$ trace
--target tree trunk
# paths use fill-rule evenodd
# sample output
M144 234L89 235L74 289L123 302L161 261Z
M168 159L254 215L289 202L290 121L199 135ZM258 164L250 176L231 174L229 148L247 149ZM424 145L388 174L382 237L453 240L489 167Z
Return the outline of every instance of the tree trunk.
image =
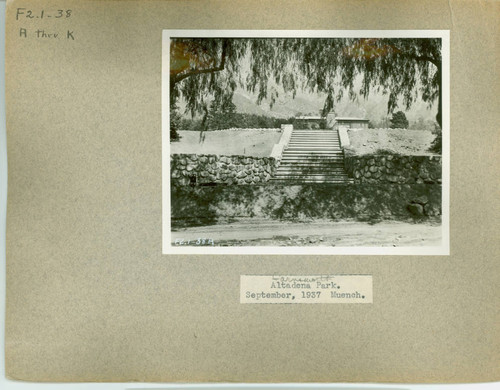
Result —
M174 115L176 115L176 109L177 109L176 105L175 86L175 82L174 77L170 76L169 95L169 101L170 121L169 125L170 131L170 141L175 141L179 139L179 135L177 130L176 125L173 120Z
M442 80L441 63L439 63L438 68L438 74L437 74L439 82L439 86L438 107L438 111L436 116L436 120L441 129L442 129Z

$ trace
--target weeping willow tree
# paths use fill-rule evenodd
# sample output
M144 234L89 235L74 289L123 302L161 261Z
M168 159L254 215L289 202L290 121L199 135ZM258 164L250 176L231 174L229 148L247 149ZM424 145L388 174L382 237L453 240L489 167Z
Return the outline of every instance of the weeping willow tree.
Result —
M388 95L388 113L393 112L400 102L407 110L419 98L430 106L438 101L437 123L442 127L441 54L441 38L435 38L173 38L170 47L170 104L174 108L180 96L184 99L188 110L193 114L208 114L209 104L215 103L221 106L226 102L230 102L235 91L239 87L256 94L259 105L266 98L272 106L281 91L295 95L298 90L327 94L322 112L329 112L346 93L353 100L359 96L366 98L373 91ZM361 79L361 88L358 83L356 79Z

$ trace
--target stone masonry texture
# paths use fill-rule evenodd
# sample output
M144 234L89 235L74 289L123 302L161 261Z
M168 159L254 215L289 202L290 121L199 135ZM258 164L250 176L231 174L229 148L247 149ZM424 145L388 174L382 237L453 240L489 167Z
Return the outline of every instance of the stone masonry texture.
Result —
M441 174L441 156L412 156L390 155L363 155L359 156L345 156L345 167L349 177L354 178L356 183L377 183L410 184L441 184L442 179Z
M171 154L170 161L171 180L173 184L180 185L235 184L259 184L267 182L274 175L277 165L277 160L273 158L269 157L235 156L203 155L190 154Z

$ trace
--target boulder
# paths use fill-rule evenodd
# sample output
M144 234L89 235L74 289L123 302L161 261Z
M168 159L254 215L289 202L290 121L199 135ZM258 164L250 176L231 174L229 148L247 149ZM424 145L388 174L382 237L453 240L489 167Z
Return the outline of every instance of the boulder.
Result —
M424 206L424 211L425 215L430 216L437 216L441 215L441 208L436 204L429 203Z
M410 213L415 216L423 216L424 214L424 208L423 206L419 204L412 203L408 205L407 208Z

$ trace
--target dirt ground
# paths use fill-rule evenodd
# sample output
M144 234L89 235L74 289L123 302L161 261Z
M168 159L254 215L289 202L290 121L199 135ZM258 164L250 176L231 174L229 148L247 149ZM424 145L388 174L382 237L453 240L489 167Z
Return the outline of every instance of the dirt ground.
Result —
M435 136L431 131L425 130L395 129L364 129L362 130L349 130L348 133L350 142L349 151L357 155L370 154L375 153L379 150L384 150L405 155L434 155L428 151Z
M437 246L441 244L441 225L438 221L423 223L415 223L392 221L385 221L373 224L363 222L351 221L334 222L330 221L316 221L307 223L285 222L267 220L249 219L231 223L199 227L184 228L172 232L172 245L178 240L195 242L199 238L212 239L215 246L311 246L368 247L431 246Z
M279 140L281 135L281 130L277 129L271 129L267 130L229 130L207 131L200 136L200 131L178 131L181 138L179 142L172 142L170 145L170 153L186 153L226 155L241 155L259 157L269 157L273 147Z

